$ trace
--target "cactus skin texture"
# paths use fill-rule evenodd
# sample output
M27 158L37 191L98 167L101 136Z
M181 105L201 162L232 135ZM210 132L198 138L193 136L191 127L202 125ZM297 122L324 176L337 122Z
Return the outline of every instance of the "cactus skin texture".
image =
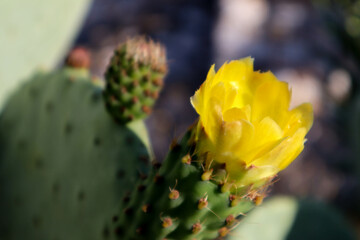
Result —
M161 45L150 40L148 42L145 38L140 37L131 39L122 44L116 49L105 74L106 84L104 95L106 106L111 115L120 123L124 123L136 119L141 119L150 114L163 85L163 79L167 71L166 58L165 50Z
M54 240L74 239L95 240L107 239L110 231L106 221L118 211L118 204L125 192L131 190L142 173L146 173L150 152L148 136L143 121L136 121L123 125L116 124L104 107L102 89L92 83L86 69L65 68L51 73L38 73L9 98L0 119L0 239Z
M112 228L113 239L154 239L201 240L222 238L228 235L237 225L241 217L255 206L252 198L243 193L238 193L223 192L219 183L213 180L208 171L204 170L199 160L192 150L194 149L190 130L183 138L180 144L172 144L170 151L164 163L158 170L156 165L147 179L141 181L131 195L124 198L125 204L119 215L114 217Z

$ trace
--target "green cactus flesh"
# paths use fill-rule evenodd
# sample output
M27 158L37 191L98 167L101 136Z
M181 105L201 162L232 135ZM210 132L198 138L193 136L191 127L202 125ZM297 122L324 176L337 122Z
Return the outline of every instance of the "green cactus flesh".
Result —
M73 239L99 240L108 238L110 228L105 224L118 210L120 200L124 193L132 188L139 177L146 172L149 155L149 143L146 129L142 121L132 122L126 125L117 125L104 108L102 90L94 85L85 70L67 69L51 73L38 73L9 98L0 120L0 239L68 240Z
M158 170L155 166L153 170L149 175L148 178L140 181L136 190L124 198L125 206L118 215L114 217L111 230L112 239L154 239L199 240L220 238L225 236L236 226L243 214L249 211L254 205L250 199L238 195L234 195L229 192L222 192L220 186L212 180L202 180L202 176L204 171L200 163L193 157L192 161L186 162L183 160L192 155L192 147L189 143L190 133L187 133L184 137L180 144L173 145L163 165Z

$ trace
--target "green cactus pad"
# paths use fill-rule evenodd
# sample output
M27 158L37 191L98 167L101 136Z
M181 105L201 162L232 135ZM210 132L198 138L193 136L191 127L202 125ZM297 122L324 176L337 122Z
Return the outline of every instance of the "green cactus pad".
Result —
M20 85L27 77L37 69L52 69L64 55L72 42L81 24L92 1L88 0L52 0L54 1L40 0L27 1L19 0L5 0L0 2L0 34L1 38L0 51L2 56L0 60L0 112L5 101Z
M254 206L253 201L244 195L240 196L233 193L221 191L221 186L216 182L212 180L203 180L204 170L193 154L193 147L190 140L191 132L187 132L180 144L173 144L169 153L163 165L158 171L156 166L147 179L140 182L137 188L125 200L124 208L119 214L113 224L111 233L114 239L147 239L160 240L165 239L188 240L196 239L198 240L213 239L226 236L235 228L242 216Z
M132 188L139 177L146 172L150 149L146 129L142 121L137 121L124 125L117 125L105 110L102 95L102 89L94 85L85 69L67 69L49 73L37 73L9 99L0 118L0 239L57 240L98 240L107 239L110 227L105 224L118 210L120 200L124 193Z
M340 239L345 240L356 240L354 232L339 213L329 205L313 200L306 199L300 200L287 196L279 196L268 199L261 207L254 209L239 225L239 226L227 240L236 240L240 239L253 240L263 239L272 240L317 240L319 239L334 240Z
M105 75L106 81L106 87L104 93L104 97L107 109L114 119L120 123L125 123L135 119L141 119L145 117L150 113L155 102L158 97L163 84L163 79L167 71L165 51L163 47L159 44L151 41L147 41L143 38L134 38L120 45L115 51Z

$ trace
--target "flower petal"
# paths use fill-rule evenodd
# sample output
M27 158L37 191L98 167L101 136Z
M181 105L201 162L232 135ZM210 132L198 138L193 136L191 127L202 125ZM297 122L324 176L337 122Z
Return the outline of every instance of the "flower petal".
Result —
M268 72L263 74L265 81L256 89L252 105L252 116L251 121L259 121L268 116L270 117L278 123L284 118L288 110L291 98L287 83L277 80L275 76L272 73Z
M224 121L229 122L234 121L245 120L249 120L250 107L247 104L247 106L240 109L235 107L229 109L224 112L223 117Z
M204 114L205 108L207 104L207 99L210 97L208 92L209 90L209 86L208 88L209 82L211 82L212 81L215 75L215 65L212 65L207 75L206 81L204 81L202 85L200 87L190 99L190 101L192 105L199 115L201 116Z
M256 159L251 163L256 166L272 165L279 168L281 170L288 166L300 153L304 147L304 138L306 134L307 130L304 128L299 128L294 135L294 136L286 138L270 151L264 155Z
M286 136L291 136L294 134L296 130L302 127L306 128L307 131L309 131L313 123L313 109L311 104L309 103L305 103L290 111L288 115L288 120L286 124L283 128Z

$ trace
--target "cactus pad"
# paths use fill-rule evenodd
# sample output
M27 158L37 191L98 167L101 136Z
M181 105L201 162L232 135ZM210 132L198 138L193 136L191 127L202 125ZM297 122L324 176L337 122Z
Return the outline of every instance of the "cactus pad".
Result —
M84 69L65 69L50 73L39 73L34 76L9 99L0 118L0 239L56 240L73 239L95 240L108 239L109 229L105 222L118 211L118 204L125 191L130 190L141 174L146 172L149 155L149 142L145 126L141 120L124 125L117 125L105 110L102 95L102 90L94 85Z

